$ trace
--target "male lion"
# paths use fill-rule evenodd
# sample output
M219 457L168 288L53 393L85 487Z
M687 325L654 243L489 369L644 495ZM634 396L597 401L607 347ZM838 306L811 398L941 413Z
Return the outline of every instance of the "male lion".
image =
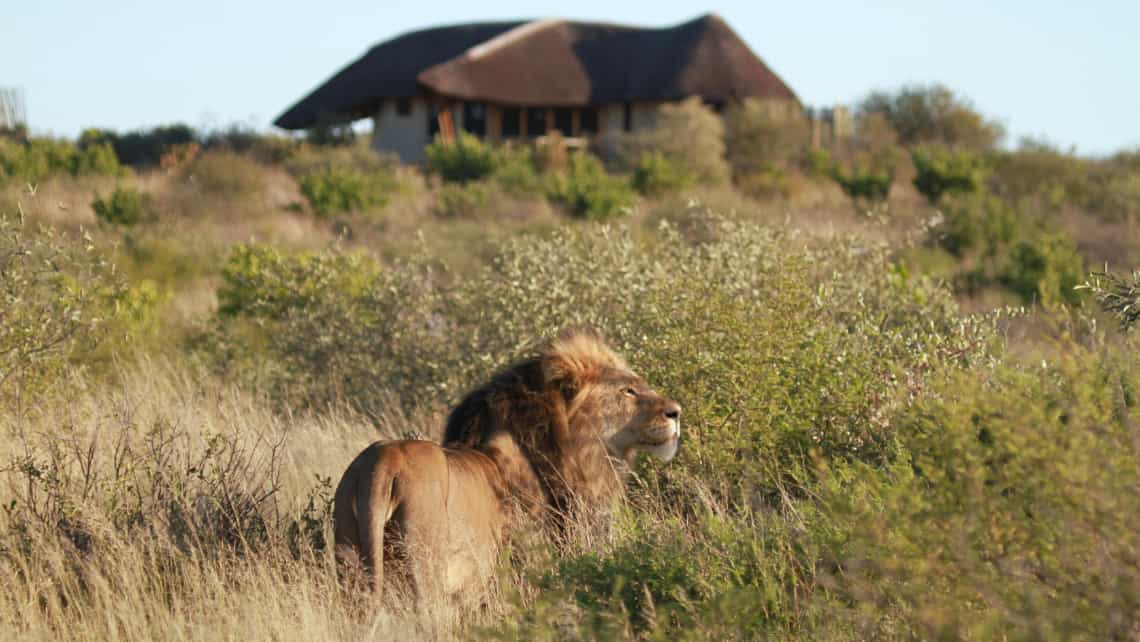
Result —
M448 418L443 446L424 441L377 442L368 447L349 465L336 490L334 511L336 555L343 562L359 561L376 591L383 587L385 565L392 561L414 593L457 593L479 579L488 578L506 529L523 513L545 524L560 525L567 513L580 506L598 505L622 490L623 477L637 452L646 451L667 462L677 454L680 437L680 405L653 392L595 333L579 330L567 332L543 346L537 355L511 366L465 397Z

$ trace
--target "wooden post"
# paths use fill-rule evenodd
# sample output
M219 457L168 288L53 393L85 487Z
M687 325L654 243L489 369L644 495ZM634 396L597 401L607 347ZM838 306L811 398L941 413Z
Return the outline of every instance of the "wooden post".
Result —
M445 108L439 112L438 117L440 134L442 141L446 144L450 144L455 141L456 135L452 116L450 108Z
M496 142L502 140L502 112L501 108L497 106L488 105L485 107L486 129L486 135L488 139Z

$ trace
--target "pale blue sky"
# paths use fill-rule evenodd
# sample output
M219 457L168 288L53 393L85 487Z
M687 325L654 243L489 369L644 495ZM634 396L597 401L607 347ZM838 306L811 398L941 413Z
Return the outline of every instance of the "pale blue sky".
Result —
M178 3L134 0L15 0L0 10L0 85L24 90L30 124L35 132L73 136L86 126L130 129L178 121L212 128L239 121L263 130L281 111L373 44L408 30L454 22L551 16L665 26L711 11L719 13L809 106L852 102L872 89L938 81L971 98L980 110L1007 125L1012 142L1022 135L1038 135L1090 155L1140 146L1140 0L963 0L930 2L898 0L787 2L732 0L697 3L662 0L581 0L558 12L549 5L519 0L423 0L416 2L205 0Z

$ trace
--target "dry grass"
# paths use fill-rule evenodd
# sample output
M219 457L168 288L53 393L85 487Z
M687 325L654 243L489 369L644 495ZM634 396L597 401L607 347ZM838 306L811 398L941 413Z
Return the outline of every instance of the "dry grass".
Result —
M318 416L281 416L256 397L183 368L145 360L129 368L115 387L88 387L77 377L48 397L27 416L0 415L2 477L0 527L6 548L0 551L0 639L150 640L157 639L290 640L428 638L445 635L453 625L445 608L433 608L423 617L397 609L375 609L340 590L328 550L296 553L284 527L300 513L322 478L335 480L359 450L377 438L396 438L413 429L431 434L441 418L430 413L412 418L396 413L378 418L377 426L336 407ZM271 521L261 539L227 547L200 521L186 533L166 515L140 516L136 526L122 526L123 506L161 507L145 498L152 493L182 505L177 509L191 515L216 498L252 489L272 490L273 496L249 508ZM181 496L161 484L187 487ZM27 524L41 524L37 529L21 531Z

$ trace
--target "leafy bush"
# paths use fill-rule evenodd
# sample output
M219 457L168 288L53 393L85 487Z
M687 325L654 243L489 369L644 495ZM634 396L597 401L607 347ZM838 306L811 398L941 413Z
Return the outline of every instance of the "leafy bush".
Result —
M644 152L634 169L631 181L635 190L644 195L659 195L683 190L687 188L694 182L693 177L675 164L659 151L653 152Z
M751 197L758 199L789 198L794 193L793 182L789 180L787 172L777 166L771 166L736 178L736 188Z
M1075 289L1082 281L1085 274L1083 261L1071 238L1063 234L1043 234L1033 238L1022 240L1012 247L1008 261L1000 277L1003 284L1018 295L1027 303L1035 301L1062 301L1073 304L1079 301L1079 292Z
M261 162L271 164L282 163L290 158L299 146L296 140L284 136L260 133L246 126L235 124L228 127L210 132L202 137L202 146L210 150L222 150L249 155Z
M1057 209L1067 203L1079 203L1086 198L1090 189L1089 165L1087 161L1067 155L1046 144L1030 140L1023 140L1019 150L994 154L994 170L990 180L991 191L1018 206L1040 208Z
M1076 288L1089 291L1104 310L1117 317L1123 330L1130 330L1140 319L1140 270L1133 271L1130 278L1110 273L1107 269L1103 272L1093 272L1091 278Z
M883 251L839 244L813 251L784 248L785 239L762 228L713 221L708 242L692 247L665 226L650 246L633 241L628 232L601 227L546 239L527 239L502 246L489 270L446 285L433 278L429 265L412 263L383 270L365 256L340 252L288 256L265 247L241 247L230 260L219 296L219 355L230 370L255 369L285 396L308 408L343 399L372 414L389 390L407 407L449 399L517 353L520 343L576 322L604 326L658 385L677 394L700 430L686 448L697 454L707 480L772 482L781 466L745 470L755 459L815 449L830 456L884 459L892 437L881 415L902 390L895 378L967 360L987 346L988 336L979 320L959 319L947 291L888 267ZM261 345L261 360L245 361L240 351ZM491 361L474 361L464 357L469 351L496 356ZM668 364L687 363L684 377ZM746 373L737 370L742 360L754 364Z
M118 176L124 173L113 150L107 144L93 144L77 147L70 142L41 138L33 138L22 144L0 141L0 179L11 178L34 184L54 174L68 174L73 176L94 175Z
M445 218L456 218L469 216L486 207L490 199L490 191L487 183L477 182L473 182L465 184L446 184L439 191L434 211L436 215Z
M909 453L907 465L888 471L855 471L856 484L828 493L827 510L848 525L836 571L830 575L838 599L873 606L874 617L863 619L855 637L874 639L899 636L926 639L1008 639L1126 638L1137 625L1138 594L1126 589L1088 592L1088 586L1132 587L1140 578L1131 560L1139 551L1133 533L1137 527L1138 496L1128 488L1137 483L1136 402L1132 392L1139 376L1135 363L1068 343L1061 358L1031 369L1003 368L984 381L964 373L937 384L937 391L898 416L902 447Z
M943 222L931 230L933 241L955 256L962 257L975 250L986 256L997 256L1007 246L1024 233L1025 224L1019 212L996 197L983 196L955 201L943 209Z
M811 136L809 120L798 113L788 113L788 106L783 102L774 103L750 98L731 105L724 115L727 156L735 178L754 175L774 167L785 167L801 158L805 150L809 149Z
M395 173L398 163L395 158L378 153L367 144L325 147L308 144L301 144L288 155L285 166L288 172L297 178L327 170L347 171L365 173Z
M824 150L817 150L807 157L813 171L829 177L837 183L847 196L858 202L862 200L874 203L885 201L888 197L894 174L893 165L887 164L874 168L861 158L856 160L849 169L835 160Z
M692 97L681 102L664 104L655 112L653 127L647 131L626 135L622 145L627 164L632 166L642 158L645 151L658 152L683 171L692 176L697 183L717 185L726 183L730 176L730 169L725 157L725 128L723 120L697 97Z
M362 253L330 252L289 255L269 246L247 245L235 248L223 271L223 284L218 291L219 332L211 340L213 357L220 366L260 379L280 399L299 407L320 408L346 401L367 412L378 412L385 399L394 392L410 406L438 392L437 360L430 356L434 293L425 286L429 275L415 267L381 270L375 260Z
M887 200L893 179L893 173L886 171L875 171L860 163L856 163L852 168L847 169L837 165L833 167L832 177L849 197L857 201L862 199L873 203Z
M876 113L884 117L897 134L899 143L906 146L925 144L936 144L956 149L985 150L993 148L1005 134L1000 124L986 120L969 102L944 86L935 84L928 86L906 86L894 92L875 91L862 100L857 110L857 118L861 119Z
M567 170L563 173L556 173L548 176L547 193L549 200L560 204L575 216L596 221L608 220L628 213L635 203L635 195L626 182L618 178L611 177L597 158L585 153L577 153L570 156Z
M344 212L353 212L381 208L387 204L390 194L394 189L394 180L390 175L377 173L367 174L362 172L329 169L304 176L300 180L300 190L318 214L326 216L332 214Z
M445 181L463 183L486 178L495 170L497 160L495 150L475 135L461 131L453 142L445 142L441 136L426 147L425 151L429 171L438 175Z
M265 169L249 156L230 151L216 150L195 155L185 167L183 171L188 179L206 193L229 199L249 198L260 194L265 189Z
M83 351L91 350L103 340L114 316L116 304L124 291L104 257L92 247L90 239L58 235L46 229L28 229L22 224L0 215L0 334L0 408L9 403L27 404L44 383L58 376L73 358Z
M536 161L529 147L505 147L498 152L498 158L492 177L493 182L505 193L522 198L541 196L545 193L542 177L536 167Z
M952 152L937 148L925 147L912 150L911 155L916 171L913 183L916 188L933 205L938 204L944 194L973 194L984 188L985 176L988 170L988 163L983 157L967 152Z
M1122 152L1109 159L1088 159L1065 153L1047 143L1026 138L1016 151L995 154L994 171L989 183L991 191L1026 209L1037 209L1056 211L1065 208L1079 208L1105 221L1140 220L1140 162L1136 161L1133 154Z
M81 147L96 145L110 145L119 161L131 167L153 167L158 166L162 156L169 147L199 142L199 134L192 128L183 124L173 124L128 132L122 134L107 130L89 129L82 132L79 143Z
M137 224L150 216L147 196L137 189L131 188L117 187L109 197L104 198L97 195L91 206L97 218L107 223L126 226Z

